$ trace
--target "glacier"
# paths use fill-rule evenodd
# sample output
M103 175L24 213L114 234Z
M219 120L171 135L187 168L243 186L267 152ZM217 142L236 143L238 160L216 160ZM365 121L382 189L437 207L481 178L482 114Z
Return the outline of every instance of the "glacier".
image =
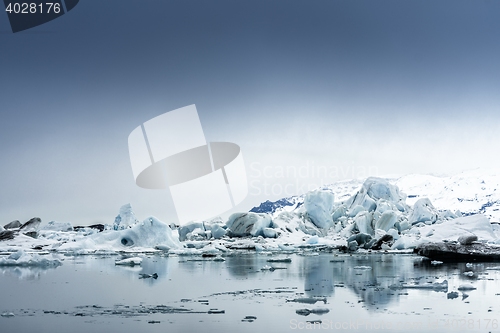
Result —
M500 247L500 226L498 222L500 203L500 194L495 192L500 184L500 173L471 171L450 177L411 175L395 179L371 177L365 180L341 181L306 193L300 196L285 198L275 202L268 201L249 212L234 213L226 220L219 217L208 220L193 221L180 227L163 222L154 217L149 217L140 222L130 204L123 205L113 222L99 228L81 227L72 227L71 223L52 221L44 225L39 218L34 218L23 224L18 221L9 222L0 229L0 252L11 255L20 251L32 254L37 252L78 254L141 253L155 252L176 255L189 255L220 256L243 250L253 250L265 253L289 253L309 250L361 252L372 251L411 251L423 244L435 242L455 242L466 245L479 243ZM16 264L11 257L9 263Z

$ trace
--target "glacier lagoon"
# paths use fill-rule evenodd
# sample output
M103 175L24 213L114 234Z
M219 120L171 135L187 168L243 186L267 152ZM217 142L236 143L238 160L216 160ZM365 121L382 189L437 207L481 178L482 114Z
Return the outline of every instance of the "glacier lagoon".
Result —
M348 331L361 332L387 331L442 332L473 332L498 331L500 316L500 268L497 263L437 263L412 254L369 253L361 254L319 253L305 250L301 253L272 255L245 251L224 256L224 260L191 256L141 254L142 264L134 266L116 266L115 261L125 258L120 255L96 256L61 256L63 265L48 268L34 267L1 267L0 302L0 324L4 332L232 332Z

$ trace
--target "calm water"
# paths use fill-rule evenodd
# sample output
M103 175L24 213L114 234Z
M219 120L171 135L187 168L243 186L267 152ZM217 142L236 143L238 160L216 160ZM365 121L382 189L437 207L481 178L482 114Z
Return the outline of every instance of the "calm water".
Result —
M145 256L141 267L115 267L114 262L122 256L96 257L86 256L64 257L63 265L53 269L0 268L0 313L12 312L15 317L0 317L1 332L232 332L346 331L359 332L398 332L402 331L425 332L498 332L500 323L500 271L488 269L499 264L447 264L433 266L427 261L412 255L375 254L355 256L326 254L315 256L290 255L286 256L244 254L226 257L224 262L208 261L192 261L201 258ZM432 289L432 283L448 280L448 289ZM291 263L268 263L267 259L291 257ZM329 309L328 313L303 315L308 312L296 310ZM463 292L456 289L462 284L471 284L478 289ZM158 278L139 279L139 273L158 273ZM282 268L272 271L260 269L266 265ZM223 314L207 314L210 309L224 310ZM252 321L243 319L248 316L257 317ZM314 304L295 301L315 302Z

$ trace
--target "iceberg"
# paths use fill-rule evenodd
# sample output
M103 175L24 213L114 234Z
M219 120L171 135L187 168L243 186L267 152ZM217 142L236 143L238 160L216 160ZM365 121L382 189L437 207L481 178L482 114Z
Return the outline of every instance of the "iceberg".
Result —
M146 248L153 249L156 247L178 249L182 248L180 241L169 226L154 217L150 217L141 222L136 224L130 228L123 230L106 230L102 232L83 237L74 242L62 244L57 250L67 252L69 251L90 250L108 250L112 251L127 250L134 251Z
M414 204L413 209L408 219L409 223L413 225L422 222L429 224L435 223L437 220L439 215L437 209L432 205L431 201L427 198L420 199Z
M228 235L232 237L242 237L251 236L255 237L260 236L264 236L264 228L270 228L272 224L271 216L267 214L263 213L250 213L235 213L230 216L226 224L227 230Z
M315 190L307 193L304 200L304 206L308 216L311 220L318 228L327 229L333 226L333 222L332 213L334 201L334 194L330 192L321 190Z
M0 258L0 266L18 266L29 267L33 266L48 267L48 266L55 267L59 266L62 264L59 259L55 258L53 254L49 254L42 256L38 254L34 253L33 254L25 252L24 250L19 250L12 253L6 258Z
M381 199L394 204L398 209L402 211L406 210L406 206L405 202L406 196L400 192L398 187L390 183L385 179L374 177L369 177L363 184L360 190L345 202L347 206L350 209L359 205L368 211L374 211L377 207L377 202Z
M69 222L62 222L50 221L49 223L45 225L40 228L40 231L73 231L73 227L71 223Z
M119 213L116 217L113 225L113 229L116 230L122 230L128 228L133 225L139 222L134 213L130 204L125 204L120 208Z

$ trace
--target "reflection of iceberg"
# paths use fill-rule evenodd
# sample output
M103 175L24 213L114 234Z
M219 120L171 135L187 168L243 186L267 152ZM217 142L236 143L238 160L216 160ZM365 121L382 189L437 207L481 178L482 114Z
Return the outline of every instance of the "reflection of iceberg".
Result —
M333 296L334 292L334 279L332 267L325 262L324 258L318 257L308 257L304 262L303 272L306 272L304 286L305 291L308 296Z
M3 267L0 271L3 275L10 275L16 277L20 280L36 280L41 278L42 274L44 274L48 271L56 268L59 266L43 266L21 267L10 266L8 267Z

